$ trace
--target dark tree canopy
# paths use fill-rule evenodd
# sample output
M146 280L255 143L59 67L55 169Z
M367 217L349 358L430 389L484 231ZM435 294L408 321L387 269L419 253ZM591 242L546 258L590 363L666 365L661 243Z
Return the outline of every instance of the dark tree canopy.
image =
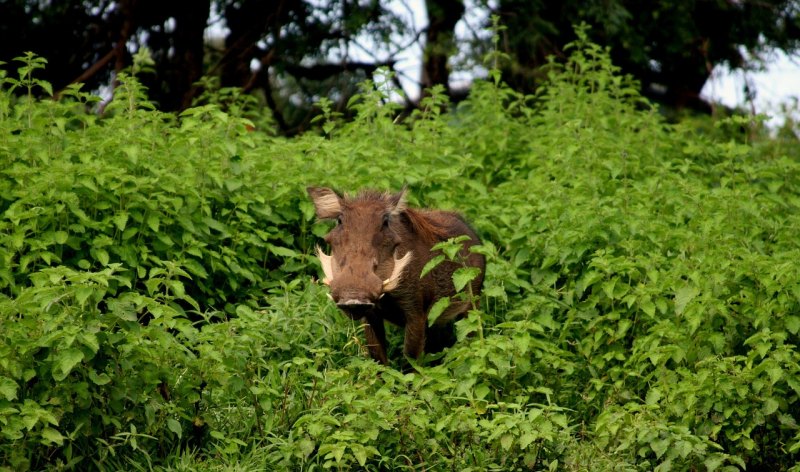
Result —
M800 49L800 2L793 0L667 0L648 1L628 0L597 0L564 2L529 0L500 0L496 11L505 27L505 46L513 61L505 76L518 90L531 91L541 78L537 73L550 55L562 55L564 45L575 39L573 24L587 22L591 27L589 35L593 41L610 47L614 63L639 80L644 94L654 100L675 107L706 108L699 95L715 65L725 64L734 69L750 66L742 53L743 49L756 58L771 49L780 49L790 52Z
M262 91L284 131L308 120L308 116L283 116L297 112L288 105L293 94L302 94L309 102L327 94L345 98L355 92L355 85L383 64L378 61L357 61L339 53L340 60L332 63L333 50L349 43L360 34L368 35L377 44L386 43L392 32L402 27L377 0L334 0L319 2L299 0L197 0L190 2L170 0L94 0L47 2L16 0L0 0L0 60L7 62L29 50L47 59L48 65L41 78L51 82L56 90L74 82L84 82L91 90L110 83L116 73L131 64L133 51L146 46L151 52L156 73L142 76L151 97L163 110L180 110L188 107L201 92L196 82L204 75L217 76L222 87L240 87L249 91ZM203 33L218 15L222 19L224 38L219 44L207 40Z
M422 52L418 85L424 89L441 83L451 95L464 92L450 89L450 75L457 66L455 54L478 56L486 51L487 43L458 43L455 31L467 10L486 6L464 4L463 0L425 0L427 23L415 24L399 13L411 9L403 0L199 0L188 2L172 0L70 0L66 1L0 0L0 60L7 62L29 50L49 61L42 77L58 90L73 82L83 82L91 90L112 83L115 74L131 64L132 52L148 46L154 60L154 74L142 76L152 98L163 111L188 108L203 91L197 80L204 76L216 77L221 87L238 87L261 96L284 132L298 131L312 118L314 102L328 96L341 110L360 82L380 67L394 68L399 54L416 44ZM512 58L504 69L504 79L515 89L530 93L541 81L548 56L562 57L564 45L575 39L573 25L584 22L590 25L590 39L611 48L615 63L640 81L644 95L670 106L704 109L699 93L715 65L724 63L735 69L751 66L742 51L753 57L776 47L790 53L800 49L800 3L796 0L679 0L675 1L597 0L582 1L500 0L492 6L504 29L499 47ZM205 34L210 24L224 25L217 29L224 37L213 39ZM406 96L407 107L414 101Z

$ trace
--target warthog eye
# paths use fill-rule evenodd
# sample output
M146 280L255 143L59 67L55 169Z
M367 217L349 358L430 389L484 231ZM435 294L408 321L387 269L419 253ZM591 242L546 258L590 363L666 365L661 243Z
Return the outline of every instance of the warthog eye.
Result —
M342 216L341 214L337 216L337 225L341 225L343 221Z
M390 215L386 214L383 216L383 220L382 224L383 228L388 228L389 224L389 216Z

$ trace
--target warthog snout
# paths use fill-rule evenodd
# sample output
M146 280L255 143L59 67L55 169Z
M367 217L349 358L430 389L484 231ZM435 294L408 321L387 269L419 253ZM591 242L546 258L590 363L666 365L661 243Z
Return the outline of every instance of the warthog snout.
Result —
M364 317L372 311L373 311L376 305L374 303L361 299L352 298L342 301L336 303L337 307L350 317L353 319L360 319Z
M362 299L353 298L349 298L343 301L337 302L337 307L344 309L361 310L367 310L375 307L375 303Z
M399 285L404 269L411 259L412 254L409 250L400 260L395 257L391 260L392 272L386 279L381 279L375 271L381 266L374 257L369 263L363 262L368 258L361 258L351 257L349 264L341 264L317 247L317 254L320 260L325 276L324 283L331 287L331 297L339 308L359 318L375 306L385 293L393 290Z
M357 272L348 267L343 267L331 281L330 285L332 298L338 307L353 318L361 318L374 308L379 298L382 294L381 289L382 283L379 277L370 271Z

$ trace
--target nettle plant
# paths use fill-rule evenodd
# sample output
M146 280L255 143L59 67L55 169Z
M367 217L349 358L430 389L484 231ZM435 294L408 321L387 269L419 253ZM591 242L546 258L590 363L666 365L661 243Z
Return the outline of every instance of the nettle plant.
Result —
M202 412L209 388L244 397L243 387L227 381L223 359L208 367L197 357L203 343L217 343L226 333L209 337L200 331L201 326L235 316L239 320L247 302L255 309L271 289L288 290L282 281L286 273L301 273L308 264L294 245L293 224L301 215L293 201L280 199L285 192L269 192L272 183L256 179L258 162L241 157L255 147L242 118L232 117L210 105L176 117L159 112L148 102L134 70L120 78L121 85L101 120L90 109L98 100L74 87L60 93L58 100L36 100L37 86L50 95L49 85L34 78L45 60L30 55L23 57L18 79L4 76L0 96L2 137L0 175L0 327L2 358L0 362L0 466L20 470L55 465L95 464L118 456L153 462L183 444L202 445Z
M237 299L252 299L277 284L281 274L300 272L308 265L297 251L291 222L302 216L294 204L281 198L287 191L273 191L271 182L259 177L261 162L241 156L257 152L246 119L233 117L211 104L188 110L177 118L154 110L135 77L136 69L122 77L118 94L106 108L109 117L91 127L73 118L82 116L68 96L36 108L40 127L20 132L7 140L8 146L20 146L22 153L8 153L4 174L4 221L9 224L3 249L8 262L0 271L1 288L13 294L18 284L25 285L29 272L60 263L87 270L101 268L111 263L122 263L133 288L142 288L151 270L163 270L167 261L175 261L189 276L177 277L173 285L190 280L185 309L198 309L189 299L231 312ZM46 139L36 139L43 131Z
M420 279L443 262L447 261L455 264L457 268L453 271L452 278L453 285L456 293L451 297L444 297L434 303L428 314L428 325L433 325L436 321L447 309L452 303L467 303L469 307L466 318L470 322L460 325L459 338L463 337L474 329L482 339L482 328L478 309L479 297L474 291L472 281L481 275L481 269L470 265L463 251L464 245L470 239L466 234L435 244L431 249L436 255L422 267ZM493 255L492 251L493 247L491 244L484 245L469 246L468 253L475 253L483 255L484 257Z
M253 103L231 91L212 93L179 116L158 112L135 77L146 70L130 70L104 116L91 112L98 99L76 87L57 93L58 99L36 99L51 92L35 75L44 62L30 54L15 75L2 74L0 109L0 469L245 469L300 470L685 470L798 469L798 279L796 236L799 229L800 147L795 139L766 137L750 119L669 125L612 64L606 52L579 35L565 64L553 64L549 82L530 98L507 89L498 75L476 85L468 99L451 110L439 90L432 90L421 110L405 119L396 118L385 76L367 83L351 104L358 119L346 121L324 102L319 132L288 139L252 131ZM462 211L484 243L473 248L487 258L484 287L478 300L468 291L475 272L462 262L458 238L438 244L436 262L457 264L451 280L458 294L432 308L433 319L452 302L468 302L470 310L456 324L457 342L447 350L414 363L413 373L368 360L360 325L340 315L326 297L312 248L330 227L318 222L303 189L317 183L343 188L411 188L410 205ZM400 330L388 330L389 345L400 346Z

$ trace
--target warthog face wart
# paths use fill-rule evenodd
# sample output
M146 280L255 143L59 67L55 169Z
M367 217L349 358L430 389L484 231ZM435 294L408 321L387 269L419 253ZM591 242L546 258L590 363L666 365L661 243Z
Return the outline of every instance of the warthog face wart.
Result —
M331 297L340 309L350 317L364 321L368 347L373 358L386 364L384 319L405 327L404 354L416 358L425 350L431 352L440 350L451 341L449 322L467 310L470 303L452 300L450 307L436 320L437 326L427 327L427 312L438 299L455 295L451 276L458 265L452 262L442 263L420 279L421 268L433 257L431 247L437 243L456 236L466 235L470 238L461 253L466 265L481 268L481 275L472 281L470 288L474 294L478 293L482 284L485 262L482 256L469 252L468 247L479 243L478 237L459 215L446 211L412 209L407 207L404 189L395 194L369 190L360 192L357 196L340 195L328 188L309 187L307 191L314 203L318 218L336 221L336 225L325 238L331 249L329 256L317 246L317 251L324 274L323 282L330 286Z

